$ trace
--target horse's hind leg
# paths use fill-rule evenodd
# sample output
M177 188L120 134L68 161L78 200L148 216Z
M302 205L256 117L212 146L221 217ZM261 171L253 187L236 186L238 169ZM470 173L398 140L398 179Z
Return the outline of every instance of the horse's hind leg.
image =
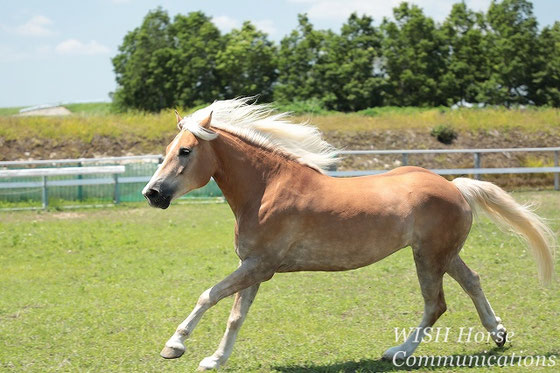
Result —
M198 370L216 369L220 366L224 365L232 352L234 343L240 328L257 293L260 284L257 284L236 293L234 302L227 324L227 328L218 348L213 355L205 358L200 362Z
M415 261L422 294L424 299L424 312L423 317L418 327L412 332L404 343L398 346L393 347L384 352L383 358L390 360L400 360L404 359L412 354L421 342L424 335L433 325L437 320L446 310L446 306L443 289L443 276L445 272L435 256L425 256L418 250L413 248L414 257Z
M500 347L504 345L506 341L506 330L501 323L501 319L496 316L481 288L479 275L467 266L457 254L451 261L447 269L447 273L456 280L465 291L471 298L476 308L482 323L485 328L490 332L492 337L496 344Z

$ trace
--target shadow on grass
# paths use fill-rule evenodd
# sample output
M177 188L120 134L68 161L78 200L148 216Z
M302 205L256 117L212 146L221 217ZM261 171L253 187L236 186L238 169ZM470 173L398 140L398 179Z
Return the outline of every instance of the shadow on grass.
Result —
M451 371L474 368L480 368L519 367L518 362L522 368L528 369L539 366L547 366L553 361L557 363L558 352L549 352L539 355L528 355L504 354L510 347L500 348L497 347L483 354L458 354L441 356L441 361L438 365L438 355L435 356L434 363L426 363L419 365L406 366L403 362L402 366L395 365L390 361L379 359L374 360L370 359L358 361L352 361L336 363L328 365L305 365L273 366L272 369L279 372L292 373L337 372L335 373L374 372L417 371ZM431 356L421 355L416 355L416 362L421 357L425 359L428 356L431 360ZM490 356L495 356L492 365L487 363ZM527 368L524 364L525 358L530 365ZM477 364L474 357L478 357L478 362ZM508 360L504 363L505 356ZM444 362L446 357L448 362ZM540 365L536 365L538 360Z

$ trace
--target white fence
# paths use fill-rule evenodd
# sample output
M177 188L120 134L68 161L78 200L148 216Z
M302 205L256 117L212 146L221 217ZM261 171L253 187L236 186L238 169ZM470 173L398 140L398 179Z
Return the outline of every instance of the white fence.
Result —
M137 156L108 157L92 158L62 159L43 160L21 161L0 161L0 168L15 167L13 166L22 167L43 165L60 166L58 165L76 164L80 165L95 163L97 164L102 163L120 163L143 162L152 162L156 161L160 163L163 158L163 155L141 155Z
M40 182L6 182L0 183L0 189L9 189L26 188L41 187L42 191L42 205L45 210L48 206L48 186L76 186L93 185L114 184L114 203L119 203L119 188L118 175L125 172L125 166L101 166L99 167L75 167L53 168L14 169L10 170L0 170L0 178L37 177L43 178ZM60 176L85 175L91 175L94 174L108 174L113 175L113 178L95 179L62 180L48 181L48 177Z
M473 158L473 168L437 169L430 170L441 175L458 175L467 174L474 175L476 179L481 179L481 175L486 174L517 174L540 173L554 173L554 190L560 190L560 170L559 159L560 147L543 147L541 148L508 148L486 149L417 149L407 150L403 149L399 150L351 150L338 152L341 156L348 155L401 155L402 159L402 165L409 165L409 155L414 154L450 154L457 153L472 154ZM522 167L500 168L482 168L481 163L482 155L489 153L501 153L506 154L518 152L551 152L554 156L554 167ZM342 177L371 175L386 172L388 170L371 170L349 171L341 171L333 170L328 173L333 176Z
M48 187L75 186L81 187L91 185L114 185L114 201L118 203L119 199L119 184L129 184L137 188L132 184L146 183L150 178L154 170L146 170L132 176L122 175L125 166L112 166L84 167L93 164L98 165L105 164L121 164L159 163L164 158L160 155L144 155L138 156L70 159L24 161L8 161L0 162L0 191L5 190L27 188L42 188L43 206L48 205ZM560 190L560 172L559 159L560 147L548 147L544 148L512 148L490 149L440 149L362 150L347 150L338 152L341 156L386 155L401 155L402 165L409 165L409 155L420 154L450 154L455 153L472 154L473 160L473 168L432 169L432 171L441 175L473 175L479 179L485 174L517 174L550 173L554 174L554 190ZM490 153L501 153L506 154L520 152L530 153L535 152L553 153L554 166L543 167L481 168L482 155ZM327 174L337 177L344 177L370 175L382 173L389 171L376 169L340 171L333 169ZM42 176L42 181L2 181L2 179L20 176ZM77 175L79 179L69 180L54 180L50 181L46 178L56 175ZM91 173L109 174L113 177L81 179L81 175L86 175ZM50 168L39 168L44 166L60 167L56 169ZM140 194L140 189L136 192Z

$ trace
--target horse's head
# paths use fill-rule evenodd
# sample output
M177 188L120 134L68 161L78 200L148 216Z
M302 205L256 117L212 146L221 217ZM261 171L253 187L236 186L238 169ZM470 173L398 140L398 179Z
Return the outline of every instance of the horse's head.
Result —
M162 163L142 192L151 206L166 209L172 200L192 190L206 185L216 170L217 162L209 141L218 135L210 129L210 125L212 117L212 112L200 121L190 117L183 120L176 111L177 122L180 132L167 147L165 157Z

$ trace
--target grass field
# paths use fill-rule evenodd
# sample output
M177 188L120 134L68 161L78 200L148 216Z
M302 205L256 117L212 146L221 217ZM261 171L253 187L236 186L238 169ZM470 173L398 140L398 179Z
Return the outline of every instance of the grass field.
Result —
M506 109L502 108L468 109L451 110L443 108L374 108L355 113L326 112L321 114L299 113L293 118L297 122L309 121L324 131L358 132L363 131L395 129L430 129L440 124L462 131L481 131L519 129L530 132L538 131L557 133L560 128L560 110L551 108ZM120 138L155 139L171 137L175 131L173 110L165 110L160 113L148 113L134 112L115 114L108 103L68 104L68 108L76 115L61 117L44 117L32 116L20 117L1 114L11 109L0 109L0 138L7 140L19 140L27 138L41 138L61 140L74 139L89 141L96 135ZM189 109L182 112L188 113ZM291 109L282 107L279 109Z
M227 298L206 313L187 345L187 351L181 359L170 361L161 359L158 353L175 328L190 312L200 293L236 268L237 260L232 247L234 218L226 204L175 205L165 211L135 205L104 209L63 212L34 212L0 213L0 370L35 372L176 372L193 371L201 359L213 353L223 333L232 299ZM381 352L395 344L394 328L417 326L423 308L410 249L405 249L374 265L350 272L279 274L262 286L240 335L225 372L362 372L399 370L391 364L380 360ZM453 340L462 326L484 332L470 300L455 282L446 276L445 286L448 310L436 325L452 328L450 342L425 343L416 351L420 355L468 355L475 354L560 356L560 299L558 282L545 289L538 284L534 262L519 240L498 230L485 219L481 219L472 231L463 254L465 261L481 274L484 288L495 310L514 337L504 348L499 349L492 343L458 343ZM554 230L559 230L560 194L552 192L516 193L517 200L538 202L541 206L539 212L551 220ZM457 371L479 372L488 368L463 369ZM521 368L508 367L499 371L517 371ZM449 366L438 371L454 371Z
M20 109L26 108L24 107L3 107L1 108L0 109L0 116L6 116L18 114Z

